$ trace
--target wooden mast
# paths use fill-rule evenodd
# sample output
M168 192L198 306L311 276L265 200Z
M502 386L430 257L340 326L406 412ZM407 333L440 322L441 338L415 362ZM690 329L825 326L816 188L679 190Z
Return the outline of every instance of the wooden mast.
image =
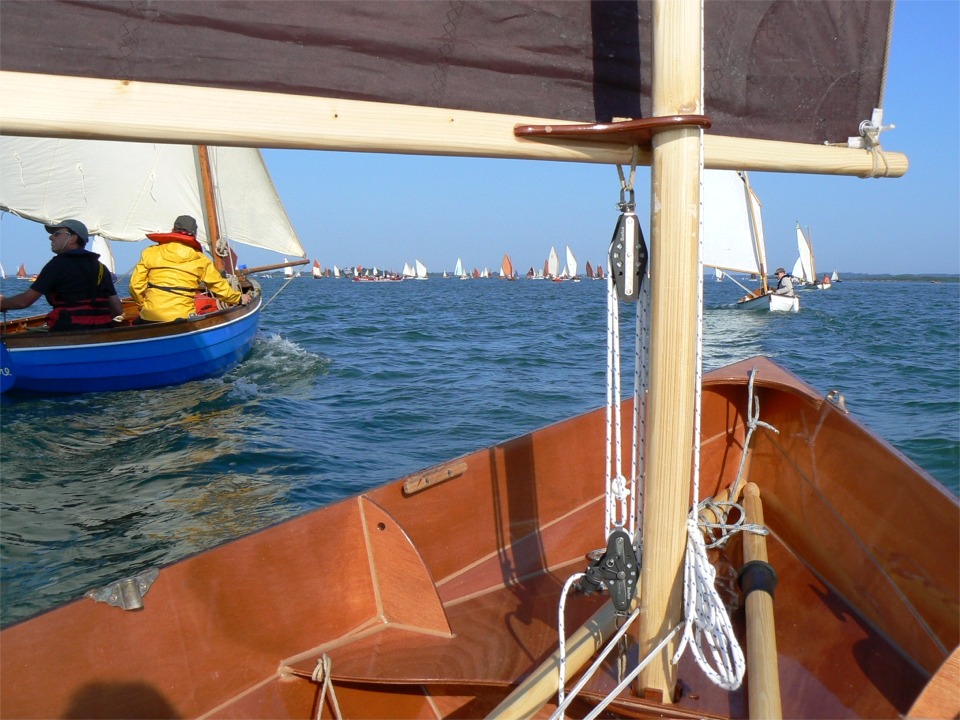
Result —
M210 246L210 252L215 268L221 273L225 271L223 259L217 252L217 247L220 237L215 195L213 186L208 151L206 145L197 145L196 148L200 172L206 220L207 235Z
M686 537L685 524L690 498L694 412L698 303L701 130L693 126L661 131L653 136L653 155L651 167L651 346L643 520L643 551L640 587L641 615L638 640L640 657L644 657L682 620L682 564ZM702 113L702 24L700 0L653 0L652 115L657 116ZM638 676L638 694L672 702L677 673L671 661L677 646L676 637Z

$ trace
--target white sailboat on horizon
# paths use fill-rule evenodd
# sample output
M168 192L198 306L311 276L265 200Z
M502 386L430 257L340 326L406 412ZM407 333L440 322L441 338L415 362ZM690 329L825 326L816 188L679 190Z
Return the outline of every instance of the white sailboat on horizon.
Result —
M555 247L551 246L551 248L545 265L544 276L549 279L555 279L559 278L559 259Z
M578 271L578 266L577 259L568 244L566 247L566 267L565 272L567 277L575 282L579 282Z

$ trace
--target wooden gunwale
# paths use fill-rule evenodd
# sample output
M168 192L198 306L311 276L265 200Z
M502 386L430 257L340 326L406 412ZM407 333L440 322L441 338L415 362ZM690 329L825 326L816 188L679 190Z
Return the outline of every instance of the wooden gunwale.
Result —
M193 319L180 319L170 322L139 325L126 325L101 329L54 332L29 331L30 327L43 325L46 321L46 315L39 315L7 321L3 326L3 331L0 337L8 349L23 349L100 344L171 337L204 330L237 320L257 310L262 302L259 296L257 300L245 306L237 305L218 310ZM125 309L131 301L128 297L125 301Z

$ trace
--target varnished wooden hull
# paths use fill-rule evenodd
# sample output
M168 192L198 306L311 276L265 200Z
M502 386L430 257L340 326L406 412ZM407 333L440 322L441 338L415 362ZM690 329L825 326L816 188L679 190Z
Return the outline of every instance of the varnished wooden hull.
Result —
M86 598L2 630L0 713L4 717L305 717L315 715L321 686L310 677L320 656L329 655L335 693L344 718L484 717L557 646L557 600L566 577L585 568L584 554L602 545L605 413L596 411L470 455L428 474L423 490L405 493L418 477L401 479L162 569L139 611L124 611ZM761 419L780 430L754 432L745 475L762 489L770 562L779 576L774 605L784 717L896 717L905 715L958 642L958 507L956 498L814 391L766 360L756 358L713 373L704 380L701 493L712 496L735 479L741 458L749 370L757 366ZM669 706L624 695L610 709L625 716L747 717L746 691L724 692L711 684L687 654L679 663L680 699ZM741 555L735 542L716 561L719 584L743 643L743 611L733 581ZM606 597L572 595L566 609L568 633L607 601ZM579 717L616 683L609 668L567 712Z

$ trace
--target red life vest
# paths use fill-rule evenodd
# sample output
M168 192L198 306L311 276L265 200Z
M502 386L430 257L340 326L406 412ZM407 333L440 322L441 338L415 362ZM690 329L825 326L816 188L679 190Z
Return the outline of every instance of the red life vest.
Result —
M167 233L155 233L147 234L146 237L151 240L160 244L171 242L177 242L188 246L199 252L204 252L201 244L193 236L181 233L173 232Z
M107 298L90 299L71 303L54 301L52 310L47 316L47 327L52 330L67 330L90 329L109 326L112 322L113 315Z

